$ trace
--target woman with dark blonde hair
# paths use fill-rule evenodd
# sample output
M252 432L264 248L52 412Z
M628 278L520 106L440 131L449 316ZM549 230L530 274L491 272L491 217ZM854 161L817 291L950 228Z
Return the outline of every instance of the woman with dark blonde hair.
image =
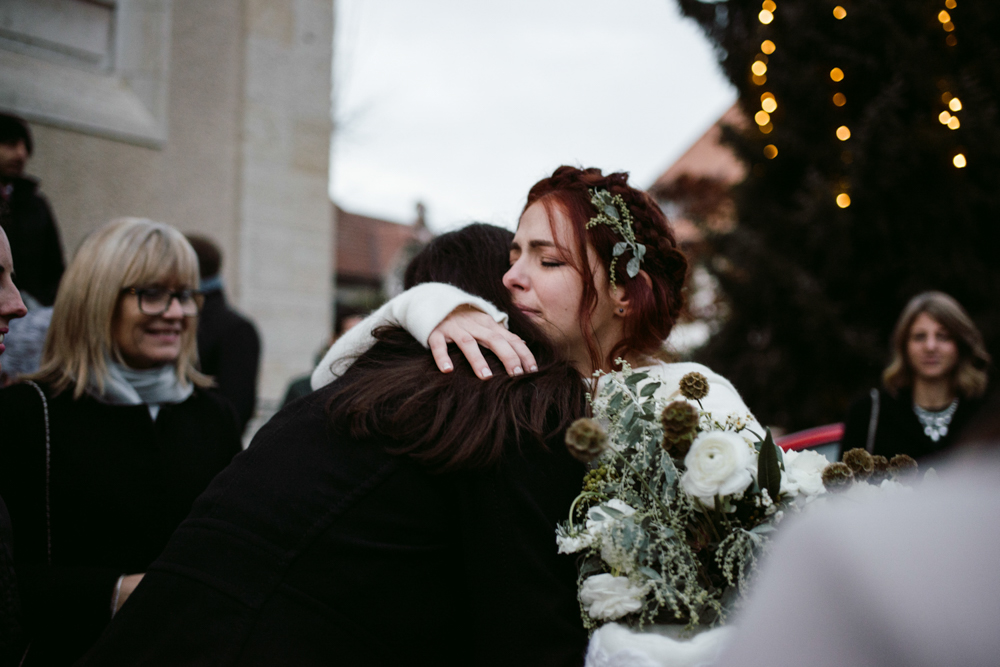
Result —
M892 361L883 373L883 390L872 389L869 395L852 404L846 423L842 449L846 450L857 447L888 457L903 453L918 459L942 452L953 443L956 435L975 413L987 388L987 370L990 360L980 333L966 312L956 300L943 292L932 291L919 294L910 300L897 322L892 339Z
M195 330L199 304L197 258L182 234L171 226L142 219L121 219L107 224L85 240L65 274L56 300L39 373L0 391L0 421L5 429L0 453L0 492L9 507L15 545L15 562L31 647L27 664L69 665L83 654L131 592L205 487L241 448L233 409L204 389L211 381L196 370Z

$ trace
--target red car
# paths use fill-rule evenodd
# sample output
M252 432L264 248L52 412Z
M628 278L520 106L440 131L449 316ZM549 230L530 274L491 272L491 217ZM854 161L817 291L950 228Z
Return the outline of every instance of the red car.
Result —
M811 449L823 455L831 462L839 461L841 456L840 445L844 431L844 423L834 423L788 434L775 439L776 444L786 451L797 451L807 449Z

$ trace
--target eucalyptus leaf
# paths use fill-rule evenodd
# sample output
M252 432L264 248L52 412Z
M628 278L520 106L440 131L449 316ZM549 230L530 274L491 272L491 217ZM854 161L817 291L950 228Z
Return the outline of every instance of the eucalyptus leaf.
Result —
M771 433L768 427L765 439L761 447L758 463L758 481L761 487L767 490L772 500L776 500L780 491L780 478L781 470L779 464L779 454Z
M632 422L635 416L635 403L629 403L621 413L620 422L625 430L631 428Z
M599 558L587 558L580 566L580 574L583 578L593 574L601 572L604 570L603 561Z
M644 575L650 579L659 581L661 578L661 574L652 569L646 566L639 567L639 571Z
M629 432L627 439L628 443L633 445L638 443L640 441L644 427L640 420L637 420Z
M614 220L619 220L619 214L615 206L609 204L605 204L604 211L606 215Z
M640 269L640 261L638 257L632 257L627 264L626 269L626 273L630 278L634 278L638 273Z
M623 254L627 248L627 242L617 242L613 248L613 256L617 257Z
M662 384L657 382L653 382L644 386L640 392L640 397L647 397L653 394Z
M612 413L616 412L620 407L624 398L624 394L621 392L616 392L612 397L609 402L608 407L608 411Z
M635 249L635 256L641 260L644 256L646 252L646 246L643 244L636 244Z
M775 526L765 523L757 526L753 528L750 532L760 535L771 533L776 530Z
M621 519L625 515L620 511L606 505L600 506L600 511L605 513L608 516L615 519Z
M665 484L673 485L676 481L677 471L672 462L665 460L661 466L664 477ZM664 454L665 457L669 458L669 455Z
M628 377L625 381L626 386L634 388L637 384L639 382L647 378L648 378L648 374L643 372L634 373Z

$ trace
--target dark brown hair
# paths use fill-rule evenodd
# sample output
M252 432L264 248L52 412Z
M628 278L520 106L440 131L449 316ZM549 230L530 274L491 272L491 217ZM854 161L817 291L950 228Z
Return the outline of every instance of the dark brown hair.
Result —
M217 275L221 269L222 257L221 251L217 244L206 236L194 234L187 234L186 237L198 257L200 278L205 279Z
M446 282L488 300L509 314L510 330L525 339L539 363L539 372L509 378L500 362L490 351L482 350L495 377L482 382L455 345L448 346L455 371L447 375L439 372L430 353L403 329L386 326L375 331L376 345L360 356L337 383L326 408L333 427L355 439L383 436L395 441L388 451L411 457L434 472L487 467L500 461L508 447L542 446L562 433L574 419L584 414L586 387L580 375L569 363L559 359L542 334L513 306L501 279L509 265L509 247L513 237L510 231L490 225L474 224L436 238L411 263L405 274L405 287L425 282Z
M976 398L983 395L987 386L987 371L991 358L985 347L981 334L968 314L953 297L938 291L929 291L917 295L909 301L898 319L892 338L892 360L883 373L883 382L887 391L894 396L903 388L912 387L914 377L907 351L910 332L914 322L921 313L926 313L947 330L955 341L959 355L952 377L952 387L962 398Z
M529 192L525 210L538 201L544 206L551 222L554 218L551 207L557 206L571 224L576 259L570 262L582 276L583 293L579 307L579 321L594 368L612 368L614 359L635 353L652 355L660 350L678 318L683 302L682 291L687 269L687 260L680 251L665 215L650 195L627 184L628 174L621 172L605 175L597 168L580 169L561 165L551 176L536 183ZM616 261L615 283L623 288L629 305L624 321L624 337L610 350L598 350L591 328L591 314L598 300L593 273L586 259L588 242L605 268L610 266L615 245L623 239L607 225L599 224L587 229L587 223L598 213L591 201L591 190L606 190L623 198L633 219L636 241L647 247L640 267L650 278L649 284L640 276L630 278L624 270L633 253L629 250Z
M15 144L19 141L24 141L27 152L29 156L33 154L33 139L30 127L26 121L22 118L13 114L5 113L0 113L0 143L9 144Z

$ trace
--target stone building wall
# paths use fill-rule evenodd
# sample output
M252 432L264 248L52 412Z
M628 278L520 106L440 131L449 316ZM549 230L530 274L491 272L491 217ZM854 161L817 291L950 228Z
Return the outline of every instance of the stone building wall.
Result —
M119 51L133 49L120 76L44 57L0 40L0 107L28 117L35 135L35 152L27 170L38 178L58 217L68 257L88 233L113 217L132 215L157 219L216 238L225 253L223 273L230 299L256 322L263 338L263 363L259 390L265 408L278 399L289 377L309 370L316 347L330 335L332 207L328 196L333 0L121 0L103 4L134 22L132 40L122 48L122 35L117 35ZM44 0L50 10L74 18L74 0ZM66 95L76 85L81 94Z

